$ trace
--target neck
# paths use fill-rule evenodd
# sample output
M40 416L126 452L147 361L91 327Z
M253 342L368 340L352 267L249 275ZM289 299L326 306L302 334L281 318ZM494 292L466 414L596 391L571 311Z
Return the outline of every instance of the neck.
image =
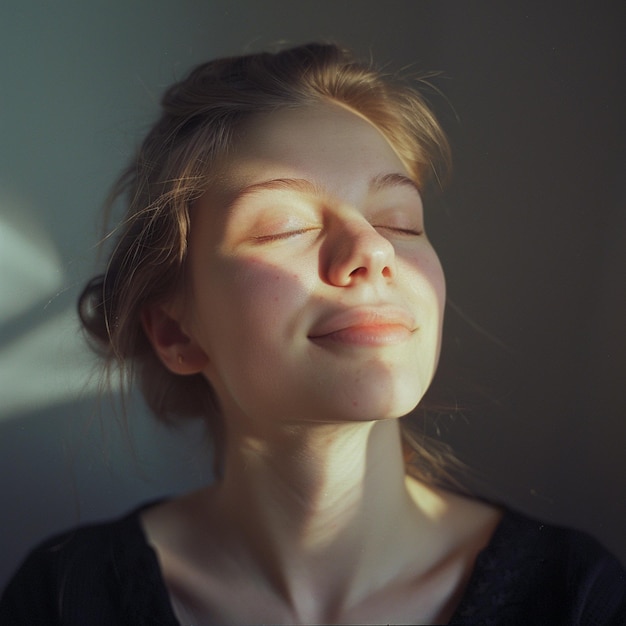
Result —
M279 593L296 605L300 589L305 597L314 589L318 598L327 592L330 602L345 602L350 595L353 600L368 593L373 585L380 584L402 565L404 539L415 544L415 538L436 514L441 502L432 491L414 484L410 488L406 478L397 419L381 422L310 425L284 429L275 437L230 436L223 482L215 489L216 509L223 512L228 528ZM340 594L344 599L329 598Z

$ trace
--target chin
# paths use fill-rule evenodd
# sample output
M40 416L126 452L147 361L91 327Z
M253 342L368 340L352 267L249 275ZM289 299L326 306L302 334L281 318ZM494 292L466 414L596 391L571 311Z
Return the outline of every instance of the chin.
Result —
M394 392L378 393L373 393L374 389L370 389L368 393L363 393L347 398L348 402L342 402L342 406L336 408L341 412L351 421L377 421L391 419L397 419L406 415L415 409L423 396L415 384L411 389L407 390L403 393Z

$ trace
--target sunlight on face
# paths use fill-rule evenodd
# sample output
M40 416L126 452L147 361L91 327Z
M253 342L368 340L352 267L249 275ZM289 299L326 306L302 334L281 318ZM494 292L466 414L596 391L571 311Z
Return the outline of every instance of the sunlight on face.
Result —
M193 208L189 258L190 290L183 327L209 357L205 374L216 389L228 420L318 422L380 419L404 415L416 406L432 379L438 358L445 292L444 276L435 252L425 236L421 198L407 171L382 134L365 120L342 107L330 103L260 116L245 127L219 178Z

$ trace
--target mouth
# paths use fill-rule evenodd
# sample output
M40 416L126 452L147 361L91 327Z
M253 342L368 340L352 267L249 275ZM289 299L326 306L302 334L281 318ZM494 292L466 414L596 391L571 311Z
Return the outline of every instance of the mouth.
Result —
M308 335L309 339L315 342L331 342L351 345L372 346L382 346L396 344L407 340L416 332L417 326L413 317L407 310L400 307L385 306L383 307L360 307L333 312L323 318L316 324Z

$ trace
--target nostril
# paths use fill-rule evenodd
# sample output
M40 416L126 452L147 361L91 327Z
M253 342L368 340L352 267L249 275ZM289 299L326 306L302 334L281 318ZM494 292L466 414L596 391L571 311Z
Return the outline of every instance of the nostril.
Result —
M367 268L363 266L361 266L354 269L349 273L350 277L356 277L358 276L367 274Z
M395 273L395 248L388 239L384 237L370 224L362 219L359 223L353 222L335 230L336 236L326 238L322 252L327 263L324 273L330 283L342 286L347 286L356 282L372 280L393 280Z

